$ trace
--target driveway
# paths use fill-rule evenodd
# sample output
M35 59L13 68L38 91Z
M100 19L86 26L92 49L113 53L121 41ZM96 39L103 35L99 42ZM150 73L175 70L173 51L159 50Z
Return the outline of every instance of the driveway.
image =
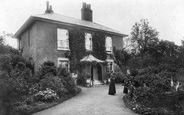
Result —
M108 86L106 85L96 85L96 86L89 88L80 87L82 88L82 92L76 96L58 105L48 109L34 114L35 115L139 115L126 108L123 102L122 97L124 96L123 91L123 86L121 85L116 85L116 95L108 95Z

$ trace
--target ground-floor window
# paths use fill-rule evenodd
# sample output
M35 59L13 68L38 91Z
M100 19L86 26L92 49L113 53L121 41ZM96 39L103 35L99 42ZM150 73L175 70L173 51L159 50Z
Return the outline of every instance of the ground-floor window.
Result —
M58 58L58 67L66 68L68 71L70 69L69 60L68 58Z

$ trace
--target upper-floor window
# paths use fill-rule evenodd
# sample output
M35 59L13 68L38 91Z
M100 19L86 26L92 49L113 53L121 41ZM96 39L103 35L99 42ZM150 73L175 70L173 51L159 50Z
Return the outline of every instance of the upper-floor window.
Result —
M112 52L112 38L108 36L106 38L106 51L108 52Z
M57 44L58 50L69 50L69 34L68 30L64 29L57 29Z
M85 44L86 50L92 51L92 34L88 33L85 33Z

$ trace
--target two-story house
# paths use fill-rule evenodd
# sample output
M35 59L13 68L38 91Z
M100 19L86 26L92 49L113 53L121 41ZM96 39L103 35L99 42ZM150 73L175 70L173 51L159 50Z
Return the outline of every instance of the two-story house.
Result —
M98 59L107 63L105 64L100 62L89 66L76 66L83 68L81 72L87 71L92 74L93 80L104 80L106 75L107 71L114 71L114 60L111 55L113 54L113 46L120 50L123 46L123 37L128 36L115 30L101 25L93 22L91 6L90 4L83 3L81 11L81 19L72 18L54 13L51 7L47 1L46 10L44 14L34 15L29 17L28 19L20 28L15 34L14 36L18 41L18 47L21 52L23 57L34 65L36 71L44 61L50 60L58 66L60 65L69 69L75 66L75 64L84 58L95 58L99 58L93 55L93 51L96 47L94 44L95 40L102 39L95 33L103 33L104 42L103 43L99 41L99 47L103 47L106 54L105 58ZM73 30L79 30L84 34L80 34L80 40L77 42L78 37L76 36L79 34L72 34L72 32L75 33ZM66 54L68 51L72 57L70 59ZM91 52L88 55L84 52ZM96 53L97 56L102 54ZM95 39L95 36L97 36L98 39ZM97 47L96 50L100 50ZM79 55L80 53L84 54ZM104 19L109 20L105 18L105 16Z

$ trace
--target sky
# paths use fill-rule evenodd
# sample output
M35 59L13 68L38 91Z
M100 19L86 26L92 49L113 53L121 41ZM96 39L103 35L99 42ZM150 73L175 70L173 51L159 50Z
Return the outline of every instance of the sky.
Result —
M140 22L141 19L148 19L150 26L156 29L159 33L159 39L167 40L175 42L177 45L181 45L181 40L184 39L184 0L0 0L1 7L0 8L0 34L4 31L7 33L15 33L31 15L40 14L44 14L46 7L46 1L49 1L50 5L52 5L52 8L55 13L71 17L81 19L81 14L82 2L87 2L85 3L90 4L93 11L93 21L97 23L111 28L121 32L122 34L130 35L132 27L136 22ZM12 46L16 47L17 43L16 39L12 39L8 38L7 41Z

